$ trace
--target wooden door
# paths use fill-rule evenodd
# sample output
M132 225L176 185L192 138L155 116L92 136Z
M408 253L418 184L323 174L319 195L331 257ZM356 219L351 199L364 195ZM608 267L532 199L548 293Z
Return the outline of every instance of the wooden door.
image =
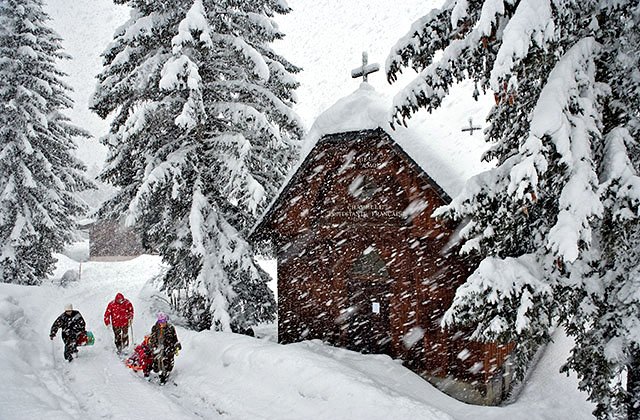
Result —
M347 288L349 299L349 307L350 315L348 319L347 332L348 339L347 348L364 353L388 353L390 349L391 336L389 315L390 305L389 280L384 278L354 278L348 281Z

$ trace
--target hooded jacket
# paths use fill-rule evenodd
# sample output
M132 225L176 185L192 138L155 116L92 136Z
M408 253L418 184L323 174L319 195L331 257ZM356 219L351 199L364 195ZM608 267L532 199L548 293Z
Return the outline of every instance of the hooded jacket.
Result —
M133 318L134 312L133 307L130 301L124 298L124 297L121 293L117 293L114 300L109 303L104 314L104 322L107 327L111 323L115 327L120 327L118 328L126 327Z

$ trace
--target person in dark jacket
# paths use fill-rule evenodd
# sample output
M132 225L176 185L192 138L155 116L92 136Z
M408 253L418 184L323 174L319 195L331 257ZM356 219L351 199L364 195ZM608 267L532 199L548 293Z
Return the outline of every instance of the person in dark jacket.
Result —
M160 379L160 383L164 384L173 368L174 364L174 358L182 348L178 340L174 326L169 323L167 315L163 313L159 313L157 317L157 321L152 328L149 338L149 348L151 349L154 359L152 368L155 372L159 372Z
M73 354L78 354L77 345L77 340L79 335L86 332L86 323L79 311L73 309L72 304L67 304L65 307L65 311L55 320L51 328L50 335L51 341L55 338L58 329L62 329L62 339L65 345L64 352L64 359L70 362L73 360Z
M109 303L104 314L104 320L105 326L109 326L111 323L114 334L114 340L118 354L122 352L123 348L128 347L129 343L129 337L128 332L133 318L134 312L131 302L125 298L121 293L117 293L114 300Z

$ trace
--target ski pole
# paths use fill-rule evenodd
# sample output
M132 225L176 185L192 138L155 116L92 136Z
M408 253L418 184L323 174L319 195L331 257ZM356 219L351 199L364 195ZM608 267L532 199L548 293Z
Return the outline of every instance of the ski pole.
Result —
M53 340L50 340L51 344L51 351L53 363L54 370L57 366L56 365L55 351L55 348Z
M132 324L132 320L129 320L129 325L131 332L131 339L128 344L129 344L130 347L132 347L134 342L135 342L134 337L134 333Z

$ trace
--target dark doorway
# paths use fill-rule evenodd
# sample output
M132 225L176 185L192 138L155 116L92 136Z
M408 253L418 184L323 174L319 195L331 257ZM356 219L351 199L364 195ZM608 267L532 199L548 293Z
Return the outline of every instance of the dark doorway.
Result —
M390 313L390 291L391 281L384 262L376 251L368 249L355 263L351 271L350 276L346 283L346 287L348 295L349 315L346 320L347 348L364 353L388 353L390 349L391 338L389 317Z

